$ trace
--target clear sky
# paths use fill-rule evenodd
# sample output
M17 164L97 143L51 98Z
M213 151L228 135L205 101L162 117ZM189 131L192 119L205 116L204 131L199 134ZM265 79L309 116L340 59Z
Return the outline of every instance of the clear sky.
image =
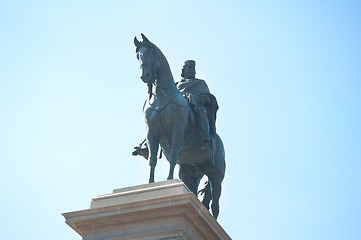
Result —
M67 226L61 213L89 208L91 198L102 194L111 193L113 189L147 183L148 163L143 158L130 156L133 149L145 136L142 106L147 95L147 87L140 79L133 38L143 33L163 51L171 66L175 79L179 79L183 60L194 59L197 63L197 77L206 80L220 106L217 122L217 129L225 144L227 167L221 199L219 222L232 238L238 240L340 239L361 240L361 2L348 0L256 1L58 1L31 1L1 0L0 5L0 203L1 212L0 225L2 239L50 239L55 240L82 239L77 233ZM166 180L169 164L162 158L156 170L156 181Z

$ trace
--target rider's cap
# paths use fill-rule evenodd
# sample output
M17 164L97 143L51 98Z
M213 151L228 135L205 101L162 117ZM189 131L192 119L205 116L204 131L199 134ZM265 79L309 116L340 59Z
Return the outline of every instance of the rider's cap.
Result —
M187 66L195 67L196 64L194 60L187 60L184 62L184 66L189 65Z

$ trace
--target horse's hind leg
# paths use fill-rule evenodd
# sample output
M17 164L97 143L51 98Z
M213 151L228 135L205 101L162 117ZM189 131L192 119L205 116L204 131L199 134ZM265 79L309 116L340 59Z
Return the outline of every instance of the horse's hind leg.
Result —
M202 192L204 195L202 202L205 207L209 210L209 204L212 198L211 191L210 182L208 181L205 187L199 192Z
M211 203L212 215L216 220L219 214L219 201L221 194L222 187L221 186L222 180L219 179L215 177L210 178L210 179L212 195L212 205Z
M198 187L202 176L198 176L195 174L194 173L196 172L193 166L188 165L186 164L182 164L181 166L180 164L179 175L180 179L182 180L189 189L191 191L197 196L198 192Z

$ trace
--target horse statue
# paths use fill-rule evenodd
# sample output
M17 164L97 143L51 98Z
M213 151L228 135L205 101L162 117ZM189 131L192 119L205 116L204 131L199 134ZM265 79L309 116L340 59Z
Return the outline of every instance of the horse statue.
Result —
M158 151L160 146L162 151L168 160L170 165L168 179L173 179L175 165L179 163L179 177L193 193L197 196L201 178L205 175L208 177L208 182L205 188L199 192L204 193L203 204L208 209L211 200L212 215L217 219L219 212L219 200L221 193L221 184L224 178L225 172L225 153L223 144L221 139L216 133L213 145L205 148L200 148L200 139L197 129L197 123L194 119L191 107L187 100L182 95L176 86L167 59L158 47L141 34L143 41L139 41L135 36L134 43L136 47L136 56L139 61L140 67L140 77L143 82L147 84L149 96L143 108L145 117L146 127L146 139L145 143L149 149L141 154L149 160L150 168L150 172L149 183L154 182L154 177Z

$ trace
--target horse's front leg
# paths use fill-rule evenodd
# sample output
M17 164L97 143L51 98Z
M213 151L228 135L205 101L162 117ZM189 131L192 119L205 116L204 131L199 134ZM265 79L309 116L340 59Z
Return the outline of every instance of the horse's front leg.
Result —
M149 153L148 160L149 160L150 170L149 183L150 183L154 182L155 168L157 164L157 155L159 147L159 139L149 132L148 131L147 137L147 141Z
M168 178L167 177L168 180L173 179L175 166L176 166L181 148L184 142L184 128L176 126L175 126L172 133L172 146L171 151L168 158L170 166Z

